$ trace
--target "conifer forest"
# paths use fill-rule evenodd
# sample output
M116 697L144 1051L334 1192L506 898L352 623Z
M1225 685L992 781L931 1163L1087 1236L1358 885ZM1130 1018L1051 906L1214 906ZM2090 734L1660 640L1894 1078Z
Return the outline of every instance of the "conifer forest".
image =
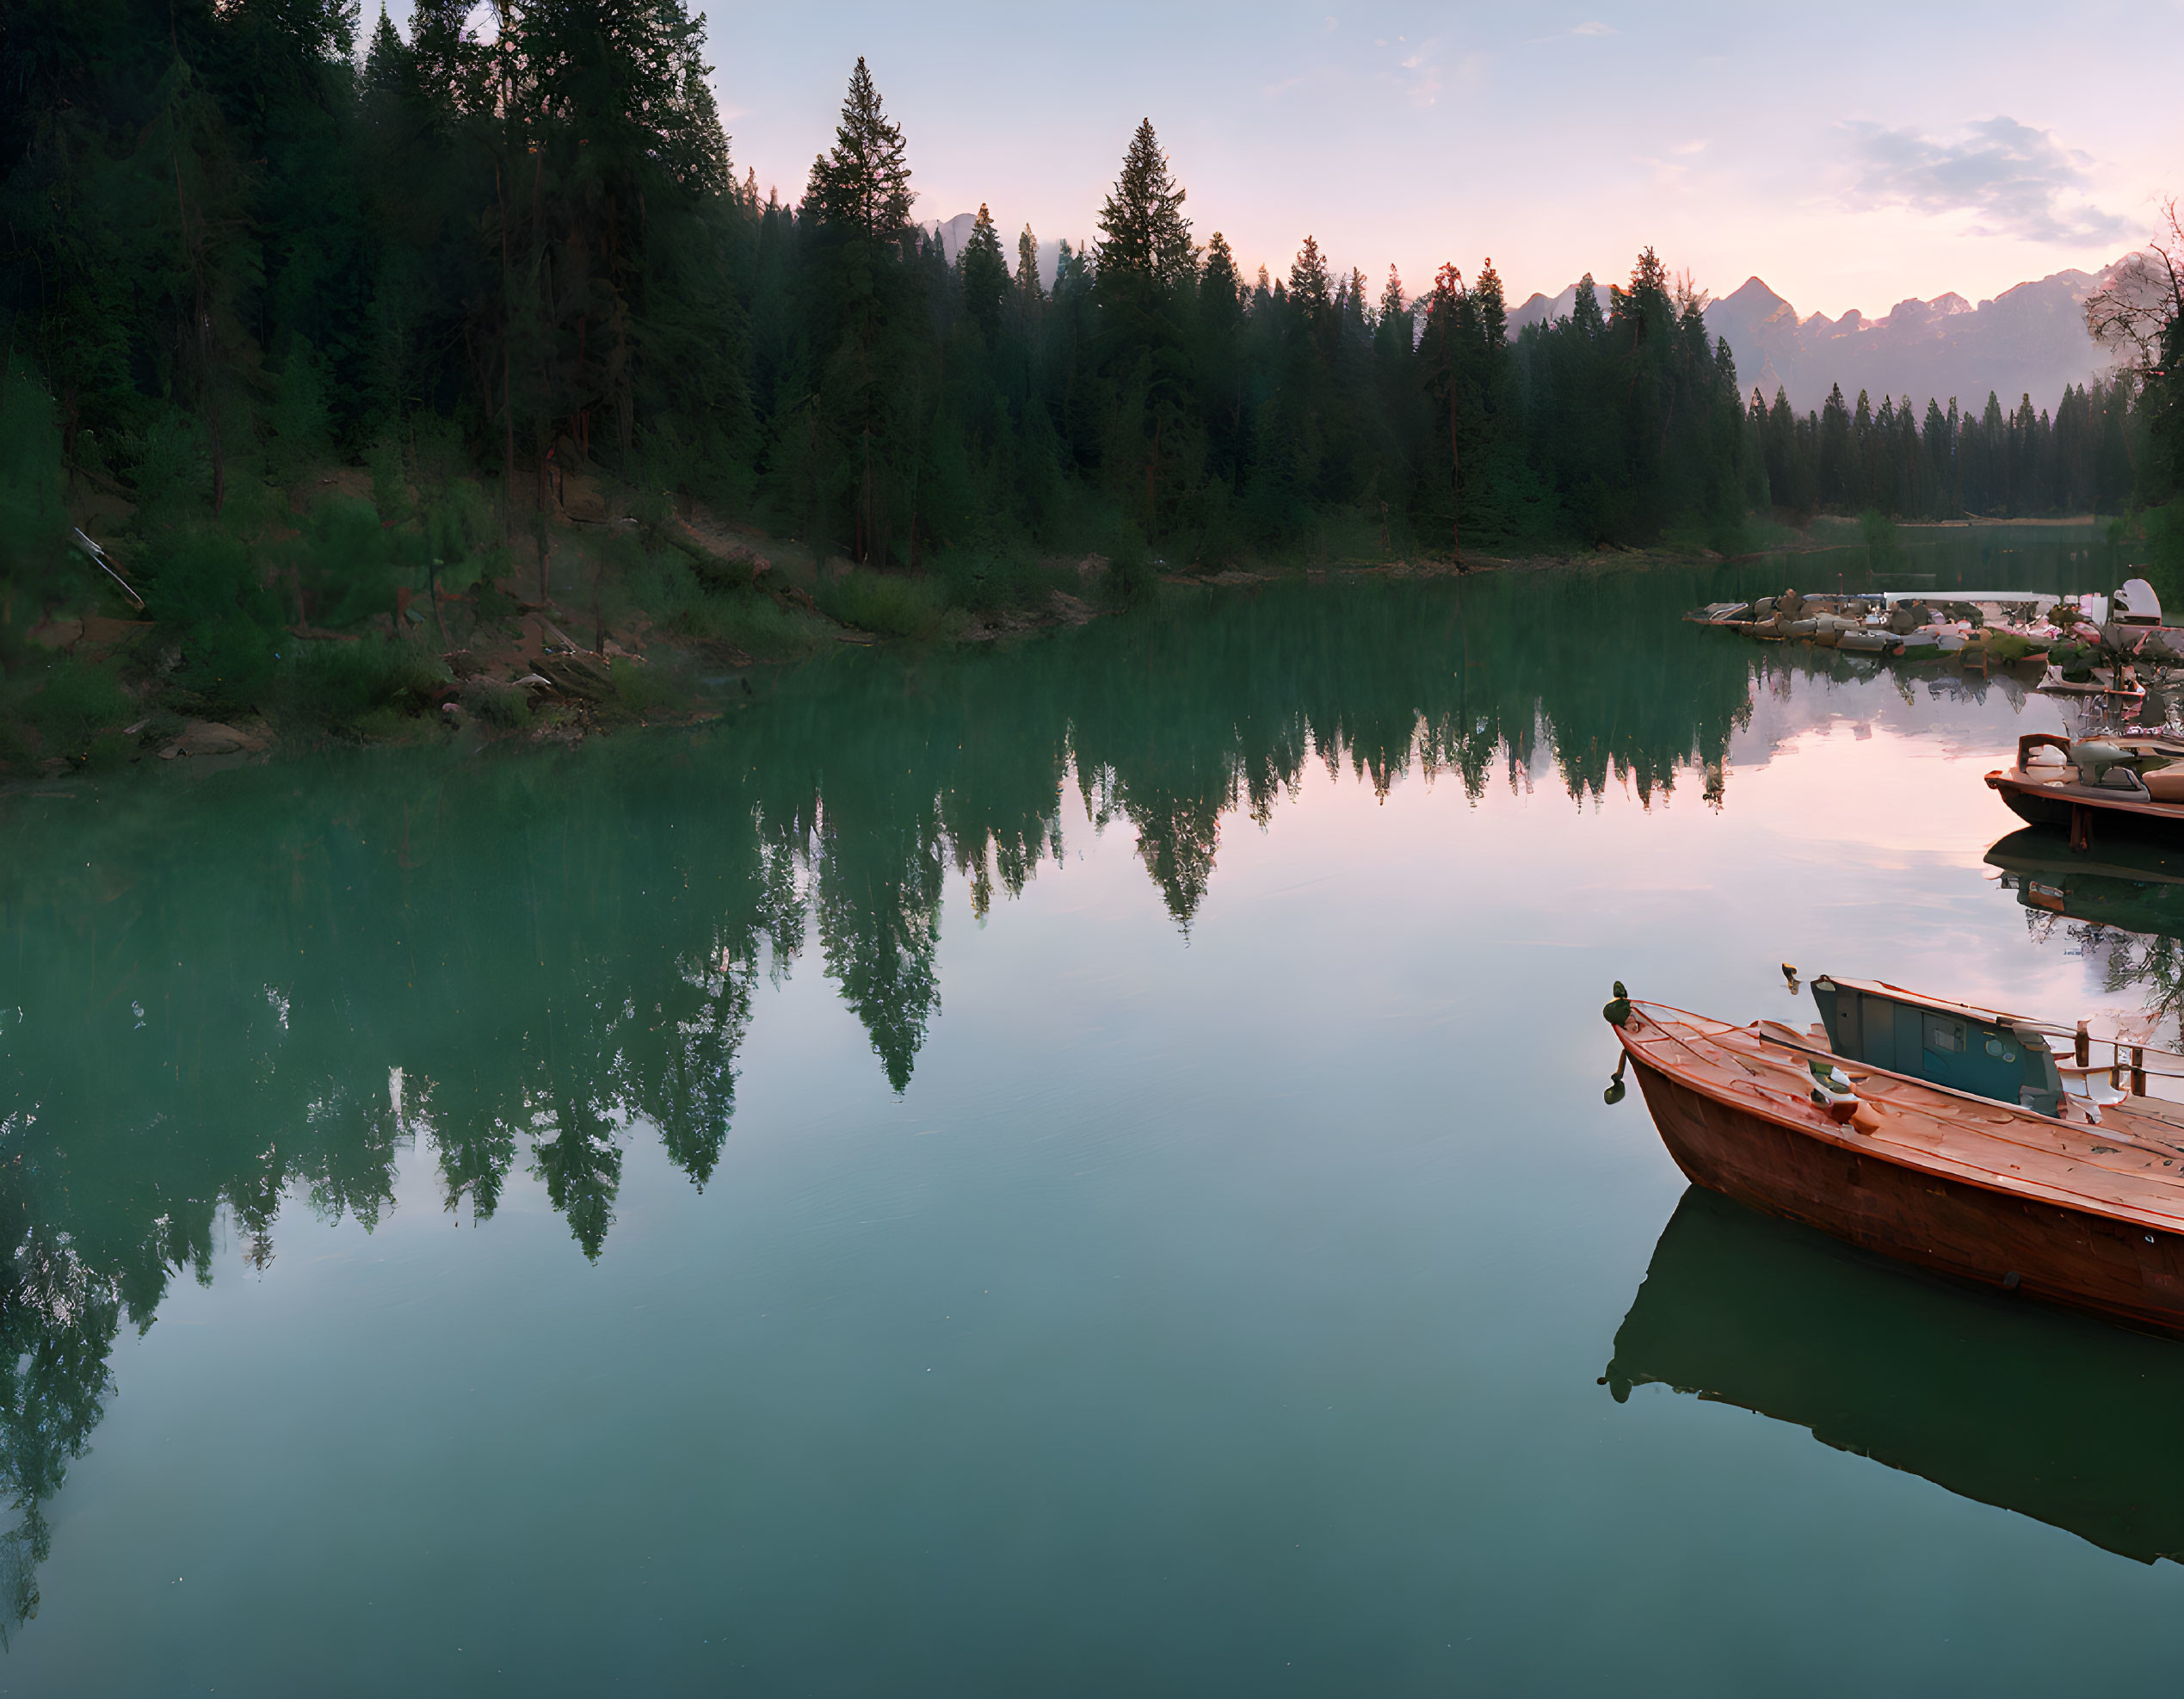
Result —
M851 71L835 139L789 201L738 172L711 93L703 22L678 0L503 0L483 33L461 0L420 0L407 35L336 0L17 0L4 19L0 320L6 337L1 645L103 583L71 540L69 514L98 513L113 566L167 638L170 677L207 713L262 705L281 691L283 632L354 630L412 597L438 621L491 615L511 582L590 608L603 633L619 599L757 656L794 651L813 615L887 633L928 630L947 611L1024 606L1094 581L1053 563L1096 559L1100 594L1128 602L1177 569L1667 546L1735 553L1765 524L1832 511L1924 518L2113 510L2168 494L2134 383L2073 389L2058 404L1833 395L1817 414L1742 388L1727 343L1707 335L1701 293L1650 249L1605 289L1584 281L1570 314L1512 334L1492 260L1415 280L1341 269L1306 233L1285 275L1245 270L1146 120L1127 139L1095 231L1042 277L1035 232L1003 230L984 210L953 263L914 213L912 148L863 59ZM760 551L854 567L797 604L751 594ZM331 689L365 701L431 684L386 668ZM718 521L710 548L670 522L696 512Z

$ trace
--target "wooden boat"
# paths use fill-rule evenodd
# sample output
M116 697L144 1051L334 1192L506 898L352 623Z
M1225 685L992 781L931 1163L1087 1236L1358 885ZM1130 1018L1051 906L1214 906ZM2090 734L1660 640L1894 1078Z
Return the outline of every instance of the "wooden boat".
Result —
M2145 687L2129 669L2091 668L2085 680L2072 680L2054 664L2047 664L2037 689L2045 694L2099 696L2143 701L2146 693Z
M2047 732L2021 735L2015 766L1988 772L1984 781L2014 812L2031 825L2067 826L2074 850L2090 848L2095 819L2148 829L2171 829L2184 825L2184 739L2134 732L2077 741Z
M1635 1385L1658 1384L1805 1428L1825 1445L1930 1480L1955 1494L2033 1518L2137 1561L2184 1560L2184 1455L2157 1447L2088 1443L2088 1436L2161 1432L2184 1401L2184 1345L1911 1273L1797 1225L1768 1219L1696 1186L1679 1202L1615 1339L1603 1380L1619 1403Z
M1822 978L1812 985L1827 1024L1804 1036L1768 1021L1742 1026L1618 994L1607 1013L1670 1155L1690 1180L1763 1212L1811 1226L1854 1245L1971 1282L2032 1295L2163 1331L2184 1333L2184 1108L2146 1097L2143 1071L2122 1090L2119 1066L2059 1066L2039 1025L2022 1016L1931 998L1884 984ZM1853 1088L1848 1106L1834 1088L1815 1097L1821 1078Z

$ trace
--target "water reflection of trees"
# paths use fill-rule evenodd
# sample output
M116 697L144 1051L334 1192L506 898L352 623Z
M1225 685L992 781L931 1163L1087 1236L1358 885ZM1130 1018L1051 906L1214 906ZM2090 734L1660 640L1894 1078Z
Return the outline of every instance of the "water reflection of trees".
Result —
M2072 851L2062 832L2029 827L2010 834L1992 846L1985 858L2024 909L2029 935L2036 942L2062 945L2085 962L2103 993L2136 993L2143 1011L2133 1029L2157 1044L2184 1045L2184 858L2163 840L2113 835L2099 841L2091 854Z
M2104 989L2112 992L2134 989L2140 994L2144 1015L2151 1022L2150 1031L2177 1033L2180 1016L2184 1015L2184 942L2172 936L2119 934L2096 927L2079 929L2081 949L2098 950L2101 959Z
M224 1211L253 1262L270 1262L284 1199L371 1224L388 1208L404 1152L429 1150L445 1205L490 1219L519 1163L540 1180L588 1257L609 1237L627 1140L641 1126L700 1186L715 1172L734 1114L737 1062L761 976L790 973L811 936L893 1087L905 1089L941 997L935 949L951 869L981 916L1062 853L1064 788L1073 783L1098 830L1129 830L1170 914L1187 925L1207 897L1225 818L1270 819L1317 760L1386 792L1407 775L1458 781L1469 796L1546 775L1579 801L1624 782L1649 800L1695 772L1716 775L1750 701L1752 652L1673 621L1705 586L1613 575L1391 584L1336 596L1280 590L996 651L915 659L863 653L778 679L767 697L704 730L500 758L404 751L8 802L0 910L9 985L0 1018L0 1228L6 1237L0 1464L19 1522L0 1550L0 1624L34 1609L46 1503L98 1419L109 1349L121 1323L146 1326L177 1273L208 1279Z

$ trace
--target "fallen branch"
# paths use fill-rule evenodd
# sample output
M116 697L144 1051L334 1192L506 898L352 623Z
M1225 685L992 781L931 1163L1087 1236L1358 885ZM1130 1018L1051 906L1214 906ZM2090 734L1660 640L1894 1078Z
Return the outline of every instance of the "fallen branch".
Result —
M139 610L144 610L146 605L144 600L109 563L102 547L79 528L74 528L73 534L82 549L92 561L118 585Z

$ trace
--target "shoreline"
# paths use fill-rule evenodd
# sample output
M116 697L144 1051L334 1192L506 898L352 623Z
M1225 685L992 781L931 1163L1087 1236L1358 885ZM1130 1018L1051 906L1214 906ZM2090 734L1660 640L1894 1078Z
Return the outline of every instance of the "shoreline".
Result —
M1127 609L1113 593L1106 557L1047 558L1036 569L1050 585L1041 602L979 610L935 607L922 629L872 629L833 610L883 591L931 598L931 574L879 573L836 559L790 565L795 545L694 514L661 528L660 542L690 565L706 593L794 623L795 649L757 655L729 637L679 627L669 609L647 609L635 586L617 586L618 611L605 613L595 577L589 611L576 612L552 592L583 589L552 580L582 576L583 555L550 548L546 582L526 584L520 568L416 608L406 595L359 632L288 627L284 640L316 665L342 649L367 644L427 675L397 709L379 709L366 725L344 727L288 713L191 713L164 695L147 645L157 627L94 613L40 621L30 638L58 663L114 677L118 659L137 669L132 724L96 732L76 751L32 757L0 778L0 794L41 788L80 775L184 759L227 765L287 759L335 747L570 746L618 731L709 723L739 705L706 698L737 678L750 701L752 677L811 662L842 647L990 644L1082 627ZM1286 583L1323 588L1367 580L1461 579L1488 574L1743 567L1865 547L1852 521L1829 520L1830 535L1804 533L1741 554L1609 546L1545 553L1225 567L1216 571L1157 571L1151 582L1161 590L1255 590ZM2095 517L1996 522L1953 521L1897 525L1896 533L1932 536L2024 528L2051 533L2096 528ZM435 628L445 645L416 641Z

